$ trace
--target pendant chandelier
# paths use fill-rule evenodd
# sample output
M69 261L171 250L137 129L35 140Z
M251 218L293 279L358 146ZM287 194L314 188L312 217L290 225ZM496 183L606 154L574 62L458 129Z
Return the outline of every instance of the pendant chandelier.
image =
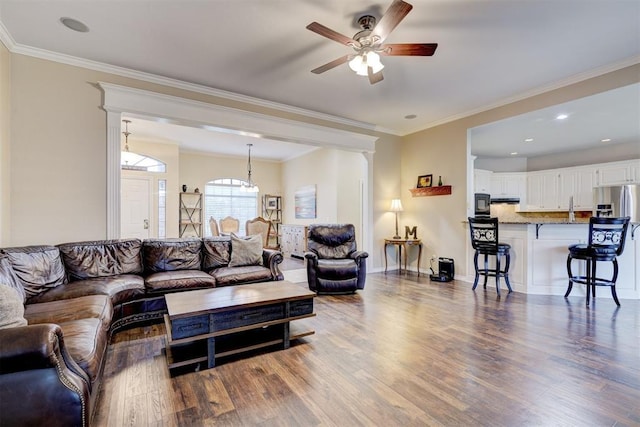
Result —
M125 123L125 131L121 133L123 133L125 137L125 143L124 150L125 152L129 152L128 140L128 136L131 134L128 130L128 124L132 122L131 121L126 119L121 121Z
M255 193L259 192L259 187L253 183L252 178L251 155L251 148L254 144L247 144L248 148L248 162L247 167L248 175L246 183L241 183L241 190L243 191Z

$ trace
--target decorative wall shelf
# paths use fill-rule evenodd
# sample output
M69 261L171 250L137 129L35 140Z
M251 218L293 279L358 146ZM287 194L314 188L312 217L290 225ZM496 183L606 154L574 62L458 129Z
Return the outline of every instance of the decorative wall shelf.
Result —
M437 196L442 195L450 195L452 192L452 187L449 185L441 185L443 186L427 187L417 188L413 189L409 189L413 197Z

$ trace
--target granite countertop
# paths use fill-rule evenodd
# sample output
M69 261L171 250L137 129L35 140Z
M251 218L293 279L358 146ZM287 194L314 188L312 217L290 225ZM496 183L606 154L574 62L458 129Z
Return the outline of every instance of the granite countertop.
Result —
M522 224L526 225L533 224L589 224L589 219L576 219L575 221L571 222L567 219L564 220L555 218L538 218L534 219L512 220L504 220L506 221L499 220L499 223L504 224Z

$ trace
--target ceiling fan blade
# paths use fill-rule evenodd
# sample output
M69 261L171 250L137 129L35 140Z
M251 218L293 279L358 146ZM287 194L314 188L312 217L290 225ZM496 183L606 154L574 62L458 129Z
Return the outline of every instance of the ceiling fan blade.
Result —
M329 70L347 62L349 58L349 54L344 56L323 65L315 69L311 70L312 73L319 74Z
M348 46L351 46L355 44L359 44L351 38L341 34L323 25L316 22L313 22L306 27L306 28L311 31L316 33L322 36Z
M419 44L405 43L403 44L388 44L382 45L380 55L387 56L433 56L438 46L438 43L425 43Z
M379 82L383 80L383 76L382 71L376 72L378 73L373 73L373 69L372 67L368 67L368 76L370 84L374 84Z
M387 37L413 8L411 4L407 3L402 0L394 0L389 8L378 22L372 31L371 36L378 38L380 43L384 41Z

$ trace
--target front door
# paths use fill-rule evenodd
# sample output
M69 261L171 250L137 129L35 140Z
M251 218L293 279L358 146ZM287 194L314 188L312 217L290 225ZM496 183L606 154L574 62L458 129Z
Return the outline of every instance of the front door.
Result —
M150 237L150 208L151 180L148 178L123 178L121 180L121 238L134 238L145 239Z

